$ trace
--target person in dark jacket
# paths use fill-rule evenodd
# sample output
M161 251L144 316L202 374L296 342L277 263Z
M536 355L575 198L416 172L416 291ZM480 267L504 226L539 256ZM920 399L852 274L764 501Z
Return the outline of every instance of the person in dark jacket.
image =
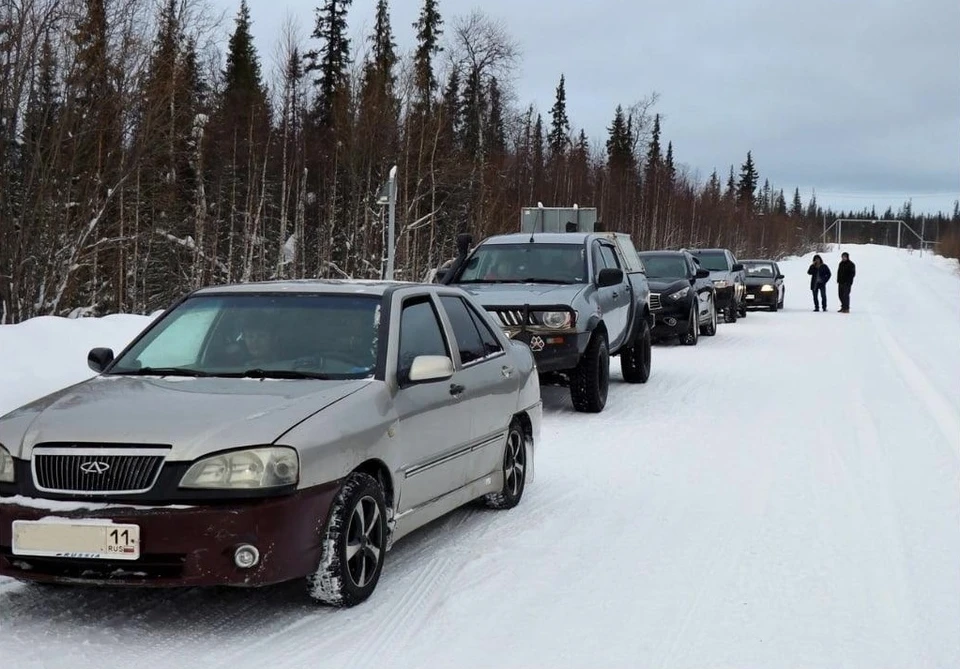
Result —
M820 255L815 255L812 263L808 270L808 275L811 275L810 287L813 294L814 303L815 307L814 311L820 311L822 306L823 311L827 311L826 284L832 276L831 269L824 263ZM821 299L818 301L818 294Z
M854 263L849 260L849 254L845 252L841 255L842 259L838 266L837 278L839 298L841 304L840 313L849 313L849 304L850 294L856 271L856 267Z

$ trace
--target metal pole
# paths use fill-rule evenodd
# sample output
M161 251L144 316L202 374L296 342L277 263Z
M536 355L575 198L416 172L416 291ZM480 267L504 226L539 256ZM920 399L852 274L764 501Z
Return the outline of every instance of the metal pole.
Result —
M388 187L389 191L388 213L388 249L386 275L386 280L390 281L394 280L395 233L395 214L396 192L396 179L397 167L396 165L391 168L389 175Z
M902 222L898 222L897 239L897 248L900 249L901 247L901 240Z

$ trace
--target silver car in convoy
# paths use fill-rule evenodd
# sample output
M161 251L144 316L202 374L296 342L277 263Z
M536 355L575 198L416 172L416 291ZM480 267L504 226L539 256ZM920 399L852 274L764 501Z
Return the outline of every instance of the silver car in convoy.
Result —
M460 288L421 284L317 280L277 282L205 288L189 294L149 326L115 358L109 349L92 349L87 362L99 375L0 416L0 574L27 581L163 586L220 585L256 586L303 578L313 599L335 606L352 606L368 598L378 583L386 552L398 538L460 506L477 499L498 510L516 506L532 478L534 447L539 437L542 409L535 359L526 344L509 340L484 309Z

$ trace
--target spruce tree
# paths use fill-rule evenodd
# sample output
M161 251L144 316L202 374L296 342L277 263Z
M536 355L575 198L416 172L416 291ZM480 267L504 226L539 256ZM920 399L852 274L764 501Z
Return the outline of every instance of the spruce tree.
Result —
M492 155L502 154L506 149L506 144L504 120L502 94L496 77L492 77L488 86L489 115L487 119L485 144Z
M566 108L565 78L562 74L556 90L555 102L551 110L551 128L548 138L548 145L551 158L563 155L569 142L570 126Z
M746 160L741 167L741 172L737 188L738 201L749 209L753 206L755 194L757 188L759 177L752 158L752 153L748 151Z
M318 125L327 129L335 124L335 111L339 103L343 103L348 94L348 67L350 63L350 41L347 35L347 16L352 0L324 0L323 4L316 10L316 22L312 37L323 42L320 49L308 51L304 56L306 62L305 73L318 72L318 77L313 82L320 87L316 113Z
M432 60L435 55L441 51L439 40L442 34L442 19L439 13L437 0L424 0L418 20L413 25L416 30L417 45L414 56L414 66L415 107L421 114L429 111L432 105L432 100L438 84L434 73Z
M790 216L797 218L803 217L803 208L799 192L799 188L795 188L795 191L790 211Z

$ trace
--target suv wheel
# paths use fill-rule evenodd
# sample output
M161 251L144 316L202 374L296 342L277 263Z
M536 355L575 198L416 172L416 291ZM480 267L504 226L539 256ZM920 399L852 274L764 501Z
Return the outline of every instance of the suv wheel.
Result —
M525 479L527 468L527 458L526 439L521 424L515 417L511 422L505 446L502 468L503 478L503 486L499 492L487 494L482 498L487 507L494 509L509 509L515 507L521 500L525 487Z
M717 331L717 323L718 319L717 310L715 299L711 298L711 312L710 321L700 328L700 334L704 336L715 336Z
M386 551L386 512L384 494L380 484L372 477L363 473L354 472L348 476L336 498L321 540L322 551L316 572L307 578L309 595L318 602L339 607L350 607L361 603L371 595L379 580Z
M597 413L602 411L606 404L609 382L609 352L605 334L601 331L596 331L593 335L587 348L576 367L570 374L570 390L573 406L578 412Z
M728 323L736 323L737 319L738 311L735 303L731 303L724 311L724 321Z
M639 330L630 346L624 348L620 354L621 370L625 381L629 383L646 383L650 377L652 353L652 338L649 322L644 316Z

